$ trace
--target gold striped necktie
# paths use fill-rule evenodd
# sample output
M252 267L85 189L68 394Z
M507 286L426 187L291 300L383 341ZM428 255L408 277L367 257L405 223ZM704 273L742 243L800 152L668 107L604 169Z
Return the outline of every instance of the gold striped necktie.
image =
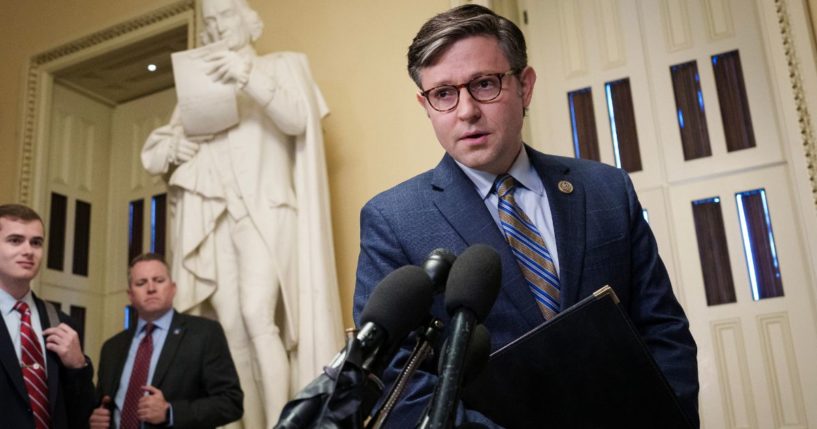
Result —
M498 209L499 217L504 235L511 248L519 266L536 301L547 320L555 316L560 310L560 282L550 253L547 248L541 235L535 225L515 202L514 193L516 182L512 176L506 174L498 177L494 185L499 198Z

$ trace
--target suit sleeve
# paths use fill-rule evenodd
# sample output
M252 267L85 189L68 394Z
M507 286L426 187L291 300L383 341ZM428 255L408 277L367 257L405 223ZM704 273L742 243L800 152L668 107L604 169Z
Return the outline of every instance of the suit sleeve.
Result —
M93 367L90 360L86 355L86 366L76 369L71 369L60 365L60 382L65 403L68 422L68 427L73 428L84 428L88 426L88 420L93 409L94 403ZM82 330L77 327L69 316L63 313L59 313L60 321L67 324L78 333L82 343L83 334Z
M223 329L217 322L209 321L203 326L208 332L201 344L202 365L201 396L197 398L171 401L174 415L174 428L180 429L221 426L241 418L243 414L243 396L235 366L230 353Z
M357 270L353 312L355 322L359 327L361 313L375 286L388 274L399 267L413 263L404 250L400 239L411 240L411 237L398 237L387 217L374 203L368 202L361 211L361 246ZM437 377L433 362L427 360L414 375L400 399L392 410L386 426L390 428L414 428L430 401L437 383ZM412 334L405 341L384 372L382 379L385 385L383 396L388 392L407 361L416 341ZM458 424L465 421L477 422L491 428L499 427L481 414L472 410L467 410L460 404L457 409L456 421Z
M668 274L658 252L656 241L650 228L642 214L642 210L629 177L623 172L629 208L631 246L631 292L628 313L645 341L659 367L680 400L682 407L693 423L698 428L698 396L697 347L689 329L689 324L684 312L673 292Z

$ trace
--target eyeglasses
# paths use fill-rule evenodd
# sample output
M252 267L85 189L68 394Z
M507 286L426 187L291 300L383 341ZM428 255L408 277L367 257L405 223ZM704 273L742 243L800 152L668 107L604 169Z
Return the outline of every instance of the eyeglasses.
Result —
M489 102L495 99L500 95L502 88L502 79L506 76L515 74L517 70L511 70L504 73L499 73L479 76L465 83L457 85L444 85L432 88L419 93L426 98L432 108L440 112L449 112L457 107L459 100L460 89L465 87L473 99L482 103Z

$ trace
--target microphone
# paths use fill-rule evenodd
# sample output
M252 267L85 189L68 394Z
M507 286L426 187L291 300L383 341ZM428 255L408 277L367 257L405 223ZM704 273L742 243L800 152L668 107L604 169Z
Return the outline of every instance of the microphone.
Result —
M488 245L478 244L469 247L459 256L450 271L445 292L445 302L446 310L451 317L451 332L445 352L441 357L440 366L440 376L432 398L428 417L429 427L433 429L442 429L450 427L451 421L457 402L464 372L464 363L472 334L477 324L485 319L498 295L501 282L501 265L500 258L496 251Z
M368 415L382 392L383 385L379 378L385 367L391 360L408 332L423 322L427 316L433 299L433 289L430 279L421 268L414 266L404 266L387 275L374 289L361 314L361 329L349 339L345 348L338 353L320 375L285 405L275 429L291 429L313 427L317 424L339 423ZM361 423L347 427L362 427Z
M488 361L490 356L490 349L491 345L489 332L483 324L478 324L474 329L469 343L467 347L466 355L463 363L462 386L466 386L478 376L484 368ZM442 373L442 360L439 361L438 368L438 373ZM447 340L443 346L443 355L447 347L448 343Z
M462 386L466 386L480 374L489 360L491 343L490 340L490 334L483 324L479 324L475 328L467 348L466 355L463 363ZM429 402L422 414L422 418L416 427L419 429L426 429L430 423L429 410L431 403ZM442 346L443 354L449 345L447 340ZM442 373L442 359L438 367L438 373ZM468 426L459 426L458 429L461 428Z
M388 275L375 287L361 314L361 327L356 337L365 352L361 364L362 368L379 377L409 332L424 322L429 312L433 299L433 289L430 279L421 268L409 265L399 268Z
M450 270L456 259L456 257L450 250L442 248L438 248L431 251L424 262L422 267L431 280L435 295L444 291L446 283Z
M404 366L392 385L380 408L372 417L366 427L368 429L379 429L383 426L390 413L407 386L410 378L415 373L417 368L432 352L432 345L436 340L443 327L442 322L431 316L426 323L417 330L417 341ZM430 279L435 295L443 292L450 270L456 259L455 255L447 249L438 248L431 251L423 263L422 268Z

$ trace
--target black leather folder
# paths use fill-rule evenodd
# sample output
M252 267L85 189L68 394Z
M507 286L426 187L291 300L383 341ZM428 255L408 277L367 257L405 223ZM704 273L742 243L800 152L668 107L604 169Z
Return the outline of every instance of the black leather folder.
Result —
M530 331L492 354L484 371L463 390L463 400L468 408L478 410L495 422L507 428L657 428L666 429L691 427L670 387L611 288L604 287L547 322Z

